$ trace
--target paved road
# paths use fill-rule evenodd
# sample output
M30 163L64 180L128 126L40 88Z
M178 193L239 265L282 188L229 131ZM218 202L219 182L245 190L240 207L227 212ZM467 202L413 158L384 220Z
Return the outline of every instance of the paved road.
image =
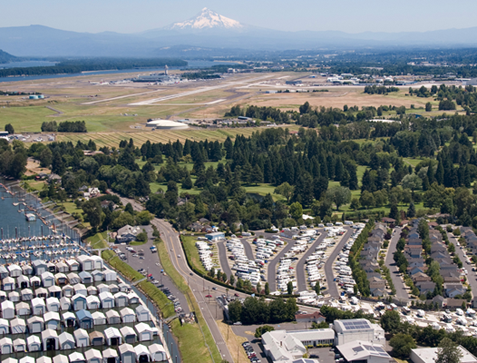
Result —
M255 259L254 254L252 248L248 242L247 243L245 239L242 239L241 242L243 244L245 253L248 259L254 261Z
M334 281L333 268L333 263L347 242L354 230L350 228L345 234L330 255L326 261L324 268L325 268L325 272L328 288L328 293L333 297L339 297L339 293L337 285Z
M296 266L297 282L297 291L303 291L307 290L307 285L305 275L305 270L306 258L313 254L315 252L315 248L324 240L327 235L327 232L322 231L321 234L312 245L299 261Z
M270 293L276 291L276 277L277 265L280 261L281 257L282 257L294 246L295 242L294 240L288 240L286 246L277 254L273 260L269 261L268 267L267 270L267 281L269 284Z
M477 286L476 273L472 271L473 264L468 264L465 262L466 258L465 254L466 250L463 246L462 250L459 246L457 246L456 242L458 242L458 236L457 238L452 234L447 232L449 242L454 244L456 248L456 253L459 258L462 262L463 263L463 267L467 269L468 273L467 276L467 280L472 290L472 294L476 294L477 290Z
M396 291L396 297L398 300L408 302L409 300L409 296L405 285L398 268L394 260L394 254L396 250L397 243L400 238L401 233L402 229L400 227L396 227L393 232L393 233L388 250L385 261L385 265L389 268L391 274L391 278L395 287Z
M222 266L222 271L226 274L228 278L232 275L232 271L229 266L227 257L226 250L225 242L219 242L217 243L220 262L221 268Z

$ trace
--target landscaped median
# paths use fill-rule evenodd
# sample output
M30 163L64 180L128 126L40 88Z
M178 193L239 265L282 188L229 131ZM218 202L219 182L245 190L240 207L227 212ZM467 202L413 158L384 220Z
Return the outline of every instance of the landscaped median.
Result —
M219 363L223 360L203 316L197 302L192 294L190 289L183 277L177 271L174 267L171 261L165 245L162 241L154 243L157 246L158 252L163 269L170 277L178 288L186 297L191 308L195 313L199 324L185 324L181 326L179 321L175 320L171 322L171 328L174 335L178 338L181 355L184 363L211 362ZM211 355L213 356L213 361Z

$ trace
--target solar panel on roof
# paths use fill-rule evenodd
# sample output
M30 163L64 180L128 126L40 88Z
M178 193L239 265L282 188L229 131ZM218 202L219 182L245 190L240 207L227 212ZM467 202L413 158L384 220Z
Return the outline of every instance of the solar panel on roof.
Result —
M355 352L359 352L363 350L364 349L360 346L356 346L358 347L354 347L353 350Z
M380 347L374 347L376 351L385 353L385 350Z
M374 351L374 348L373 347L368 345L364 345L364 348L369 351Z

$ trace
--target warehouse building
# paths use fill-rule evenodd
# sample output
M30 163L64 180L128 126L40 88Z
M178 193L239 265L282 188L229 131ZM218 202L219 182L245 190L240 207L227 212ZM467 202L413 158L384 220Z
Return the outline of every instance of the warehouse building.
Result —
M329 345L333 344L335 336L333 329L315 329L311 330L304 330L290 331L280 330L268 332L262 335L262 342L265 354L274 362L289 362L303 357L307 350L306 346L312 346Z
M347 363L388 363L393 360L390 356L383 348L381 345L371 343L366 341L356 340L340 345L337 347L343 357Z
M333 326L335 333L335 345L337 346L358 340L381 343L385 342L384 330L378 324L371 324L367 319L349 319L347 320L335 320Z

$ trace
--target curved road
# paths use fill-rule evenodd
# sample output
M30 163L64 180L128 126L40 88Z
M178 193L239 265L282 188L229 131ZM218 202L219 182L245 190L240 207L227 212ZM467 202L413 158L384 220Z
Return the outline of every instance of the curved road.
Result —
M248 259L254 261L255 259L252 248L249 243L244 240L241 240L242 245L243 243L245 253Z
M334 281L333 266L333 262L334 262L345 245L353 232L353 229L350 228L344 235L341 240L330 255L325 264L325 272L328 288L329 294L333 297L339 297L339 293L337 285Z
M270 261L267 270L267 281L269 284L269 288L271 292L277 291L276 290L276 277L277 265L279 262L282 256L283 256L295 245L295 241L287 241L287 245L276 255L274 259Z
M226 274L228 278L232 275L232 271L230 268L227 258L225 242L219 242L217 243L219 256L220 263L222 270L222 272Z
M314 252L316 247L326 238L328 232L322 232L320 236L316 240L310 247L306 253L302 257L297 264L296 268L297 280L297 291L303 291L307 290L307 287L305 275L305 268L306 258L310 256Z

